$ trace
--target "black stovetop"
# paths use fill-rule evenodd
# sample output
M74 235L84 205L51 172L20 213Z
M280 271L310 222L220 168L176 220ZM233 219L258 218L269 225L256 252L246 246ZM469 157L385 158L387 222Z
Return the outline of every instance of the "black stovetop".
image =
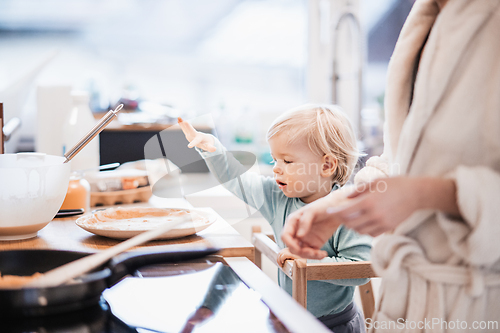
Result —
M82 333L185 332L199 333L218 332L247 332L280 333L289 332L262 301L259 294L245 285L230 268L219 263L205 263L197 266L191 263L187 266L171 264L146 267L136 272L136 276L127 278L104 292L99 303L80 311L51 316L24 318L11 318L1 321L0 332L25 333Z

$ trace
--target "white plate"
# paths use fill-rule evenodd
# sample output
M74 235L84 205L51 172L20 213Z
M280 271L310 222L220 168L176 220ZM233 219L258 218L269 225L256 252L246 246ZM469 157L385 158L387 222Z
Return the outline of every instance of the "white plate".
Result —
M136 208L138 207L126 208L119 207L105 210L81 217L76 220L76 224L83 229L96 235L117 239L127 239L135 236L141 233L152 229L159 224L175 218L170 216L164 217L150 216L136 217L132 219L122 218L107 219L106 221L99 221L95 219L94 215L111 210L119 210L122 212L138 210L145 211L173 210L177 211L192 212L194 216L199 217L194 222L190 221L179 225L175 228L154 239L170 239L183 237L195 234L205 229L215 222L218 217L214 214L206 211L195 209L173 208Z

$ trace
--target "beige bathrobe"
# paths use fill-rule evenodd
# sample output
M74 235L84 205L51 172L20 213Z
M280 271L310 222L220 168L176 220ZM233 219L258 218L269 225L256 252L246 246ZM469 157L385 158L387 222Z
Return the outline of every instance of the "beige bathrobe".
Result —
M386 96L386 125L384 135L385 146L383 156L371 158L356 177L356 182L391 175L449 177L455 180L457 187L457 197L462 219L458 220L437 211L418 211L398 226L393 233L381 236L372 253L372 261L376 272L383 277L380 303L371 327L392 328L382 332L449 332L462 331L481 332L485 330L471 328L488 326L487 321L494 321L492 332L500 332L500 0L449 0L441 13L434 0L417 0L403 28L389 66ZM425 48L419 63L419 53L425 42ZM413 75L418 65L418 75Z

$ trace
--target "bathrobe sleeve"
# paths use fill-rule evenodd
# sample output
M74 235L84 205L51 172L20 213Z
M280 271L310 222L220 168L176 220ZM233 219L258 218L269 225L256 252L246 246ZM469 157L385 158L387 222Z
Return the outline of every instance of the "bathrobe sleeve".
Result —
M366 166L357 173L354 178L355 184L362 183L367 183L379 178L384 178L389 176L389 164L388 160L384 154L380 156L374 156L367 160Z
M487 167L481 166L474 167L464 166L459 166L448 176L455 180L457 191L457 201L462 218L458 220L443 213L438 213L438 223L446 232L451 248L470 264L480 266L489 266L500 260L500 248L498 244L498 238L500 234L500 174Z

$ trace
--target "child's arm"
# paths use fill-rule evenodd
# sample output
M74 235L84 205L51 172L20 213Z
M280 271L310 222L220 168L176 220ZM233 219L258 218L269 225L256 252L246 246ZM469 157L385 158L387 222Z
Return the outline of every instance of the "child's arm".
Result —
M336 232L321 249L328 251L328 256L320 260L314 260L308 259L308 262L319 262L323 263L332 262L370 261L370 255L372 238L369 236L356 234L356 232L341 225ZM343 279L339 280L323 280L326 282L334 284L347 286L362 285L367 283L370 279Z
M274 216L273 201L275 196L279 194L280 192L273 178L263 176L253 172L247 172L248 168L244 166L229 153L226 150L217 138L209 134L197 132L189 123L179 118L179 124L189 142L188 148L196 147L198 151L205 161L209 169L223 186L239 198L254 208L259 210L268 221L272 221Z

